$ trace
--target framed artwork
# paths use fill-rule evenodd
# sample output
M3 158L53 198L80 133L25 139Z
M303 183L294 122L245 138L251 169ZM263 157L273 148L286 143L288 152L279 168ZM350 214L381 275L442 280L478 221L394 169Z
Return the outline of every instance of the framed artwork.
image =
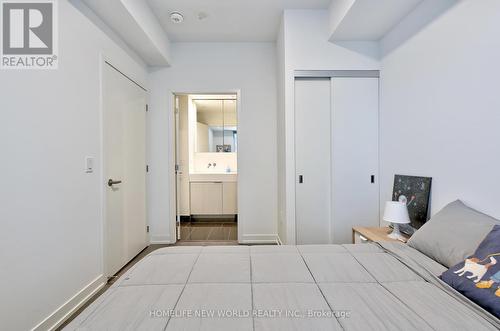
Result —
M429 207L429 201L432 179L431 177L423 177L400 175L395 175L394 180L392 200L403 202L407 205L410 218L411 221L410 226L406 226L401 229L403 231L410 234L416 229L420 228L427 220Z

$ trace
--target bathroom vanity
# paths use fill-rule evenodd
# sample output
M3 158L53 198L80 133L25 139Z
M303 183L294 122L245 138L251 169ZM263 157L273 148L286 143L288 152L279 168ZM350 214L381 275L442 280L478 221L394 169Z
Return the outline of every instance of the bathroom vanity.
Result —
M235 215L238 213L237 208L237 173L227 173L221 174L212 173L208 174L190 174L190 210L192 215Z

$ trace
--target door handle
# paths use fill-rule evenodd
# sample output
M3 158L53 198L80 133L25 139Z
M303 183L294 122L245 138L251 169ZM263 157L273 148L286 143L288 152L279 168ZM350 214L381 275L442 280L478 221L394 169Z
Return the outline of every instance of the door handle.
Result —
M303 175L299 175L299 184L302 184L303 182Z
M116 184L120 184L123 182L120 180L114 181L113 179L109 179L108 182L108 186L111 187Z

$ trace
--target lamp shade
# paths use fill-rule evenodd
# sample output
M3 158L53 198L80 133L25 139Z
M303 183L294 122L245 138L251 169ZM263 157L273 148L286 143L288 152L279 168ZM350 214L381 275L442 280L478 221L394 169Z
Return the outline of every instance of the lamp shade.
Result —
M406 224L410 223L409 213L407 207L405 203L397 201L387 201L385 207L383 219L385 221L398 224Z

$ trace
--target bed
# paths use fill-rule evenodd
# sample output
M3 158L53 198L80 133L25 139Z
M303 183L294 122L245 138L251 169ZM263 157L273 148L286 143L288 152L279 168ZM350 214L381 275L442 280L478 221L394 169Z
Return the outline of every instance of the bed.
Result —
M407 245L395 243L370 243L366 244L282 246L208 246L204 247L178 246L159 249L147 256L116 281L114 285L71 322L64 330L338 330L496 330L500 328L500 321L440 281L438 277L447 268Z

